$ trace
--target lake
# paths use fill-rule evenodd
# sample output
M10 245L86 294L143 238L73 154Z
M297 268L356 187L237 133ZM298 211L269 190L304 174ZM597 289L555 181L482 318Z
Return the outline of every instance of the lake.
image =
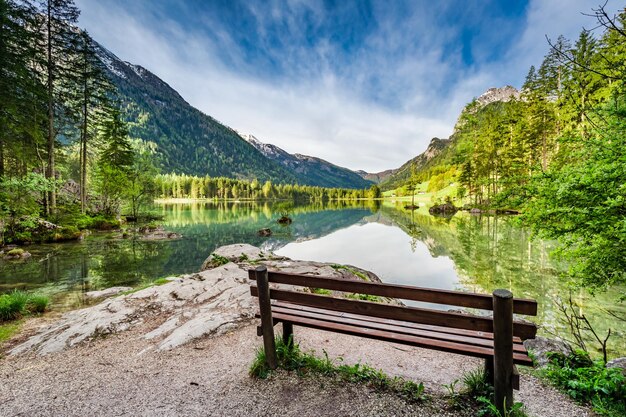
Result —
M567 267L549 257L552 243L530 239L528 233L512 224L513 219L508 217L476 216L461 212L449 219L430 216L423 208L410 213L392 202L371 202L351 203L344 202L293 207L284 203L245 203L205 202L161 204L155 207L164 217L164 228L182 234L182 239L167 241L145 241L121 238L119 233L95 232L79 242L27 246L33 257L24 261L0 261L0 291L16 288L32 290L49 295L53 301L53 308L62 310L84 306L83 292L120 285L131 286L144 284L159 278L198 271L202 263L216 247L234 243L247 243L293 258L354 265L374 272L385 282L488 293L497 288L509 288L516 297L532 298L540 302L537 322L546 325L540 332L545 335L564 331L563 315L556 301L573 299L578 314L585 314L603 337L610 327L613 333L609 344L613 354L626 354L626 323L613 316L626 317L626 303L617 303L618 291L611 291L591 296L584 290L571 290L560 276ZM276 221L284 211L289 211L294 223L282 227ZM268 238L257 236L260 228L272 228L273 234Z

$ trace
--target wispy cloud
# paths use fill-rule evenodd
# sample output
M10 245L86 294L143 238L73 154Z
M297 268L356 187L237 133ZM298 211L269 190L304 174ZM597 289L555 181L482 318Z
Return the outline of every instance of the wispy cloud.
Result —
M547 49L545 35L575 38L583 25L592 23L579 12L591 10L586 0L534 1L513 6L507 2L360 2L356 5L343 2L329 9L322 1L219 2L121 1L76 0L82 11L81 23L96 39L123 59L144 66L165 80L193 105L231 127L254 135L289 151L313 155L350 168L374 171L397 167L411 157L423 151L433 136L446 137L451 134L455 120L464 104L490 87L511 84L519 87L530 64L539 64Z

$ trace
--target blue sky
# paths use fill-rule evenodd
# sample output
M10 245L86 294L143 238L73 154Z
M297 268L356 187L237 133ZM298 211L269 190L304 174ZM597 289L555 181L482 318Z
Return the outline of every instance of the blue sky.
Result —
M469 1L315 1L299 0L269 1L205 0L75 0L82 12L80 23L98 41L122 59L145 67L166 81L194 106L239 131L253 134L263 142L275 144L290 152L314 155L346 167L374 172L397 167L424 150L432 137L449 137L462 106L489 88L510 84L519 88L531 64L539 65L548 48L546 37L555 38L561 34L574 41L583 27L593 28L593 19L581 15L599 4L591 0Z

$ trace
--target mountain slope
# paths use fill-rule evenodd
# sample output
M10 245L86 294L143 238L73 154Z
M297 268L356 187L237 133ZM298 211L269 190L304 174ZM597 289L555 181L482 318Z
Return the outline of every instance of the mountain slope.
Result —
M396 188L404 184L411 176L412 172L418 173L432 166L434 161L439 159L438 156L448 147L451 142L450 139L433 138L425 151L417 156L408 161L399 168L391 175L386 178L381 184L381 188L384 190L388 190Z
M260 142L257 138L249 134L240 134L244 139L258 150L269 159L278 162L292 173L297 179L300 184L317 186L343 188L355 188L359 189L366 188L372 185L372 182L364 179L357 173L346 168L340 167L322 159L314 157L298 154L290 154L277 146Z
M379 184L383 182L398 171L398 169L390 169L376 173L369 173L362 170L356 171L360 176L366 180L374 182L375 184Z
M170 86L145 68L122 61L102 46L98 46L98 56L108 69L111 80L117 88L129 126L130 136L147 141L151 141L157 144L157 160L163 171L198 175L221 176L244 179L272 180L276 182L296 182L296 177L279 164L266 158L233 130L191 106Z
M422 180L428 179L429 170L451 164L458 158L458 151L459 131L461 127L462 116L467 112L479 114L487 107L499 106L512 100L519 100L521 95L519 91L511 86L506 86L499 88L490 88L484 93L466 106L460 114L456 124L454 133L447 139L433 138L425 151L421 154L408 161L383 179L380 184L383 190L390 190L401 186L407 182L412 173Z

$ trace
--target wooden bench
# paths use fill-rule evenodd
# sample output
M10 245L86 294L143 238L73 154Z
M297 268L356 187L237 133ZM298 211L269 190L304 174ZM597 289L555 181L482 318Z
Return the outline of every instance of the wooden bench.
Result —
M513 389L519 389L519 377L515 364L532 366L532 361L522 343L525 339L534 338L537 329L535 324L513 320L513 314L536 316L538 304L534 300L514 299L508 290L495 290L492 295L460 292L372 282L290 274L278 272L268 272L266 266L261 266L249 271L249 278L257 282L251 284L251 294L259 299L261 325L257 329L257 334L263 337L267 364L272 370L277 367L274 334L274 324L283 323L283 339L289 343L293 337L293 325L370 338L485 359L485 369L490 382L494 385L496 405L502 410L505 403L510 407L513 403ZM494 311L492 316L478 315L334 297L306 292L270 287L270 283L295 286L439 304L467 308Z

